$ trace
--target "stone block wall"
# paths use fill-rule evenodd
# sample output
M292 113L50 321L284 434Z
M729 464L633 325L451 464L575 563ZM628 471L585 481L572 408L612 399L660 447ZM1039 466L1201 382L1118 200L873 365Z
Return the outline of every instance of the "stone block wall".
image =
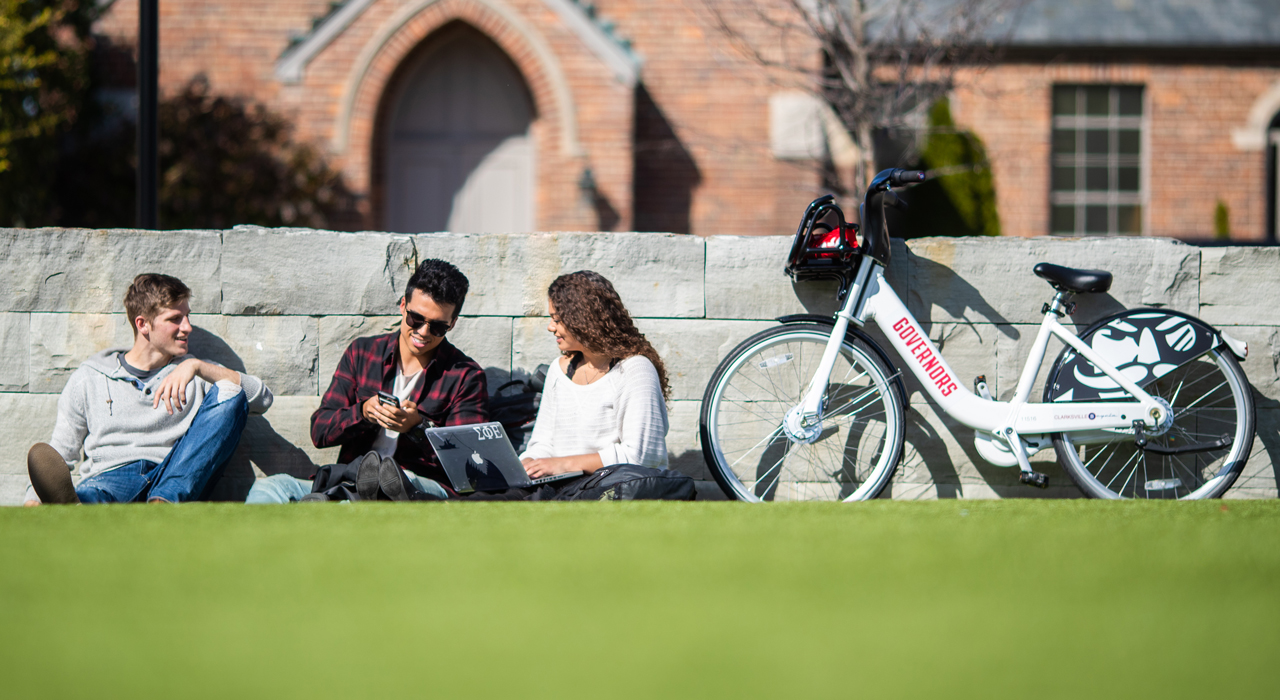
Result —
M408 235L239 227L226 231L107 231L56 229L0 229L0 416L0 504L17 504L26 485L24 453L32 443L48 439L65 379L89 353L132 341L120 302L132 276L149 270L175 274L193 288L193 352L262 377L278 396L267 415L251 417L240 447L215 495L227 499L241 498L256 474L286 472L302 476L336 457L336 450L316 450L309 440L309 418L350 340L391 329L398 321L395 306L412 269L422 258L439 257L458 264L473 286L452 341L486 368L492 387L556 357L555 345L546 331L545 288L559 273L592 268L610 278L669 368L672 384L668 445L674 467L709 481L697 439L700 398L714 367L737 343L787 313L832 313L835 287L820 282L794 286L781 271L790 237L696 237L634 233L436 234ZM1051 290L1030 272L1037 261L1111 270L1117 277L1110 294L1082 296L1073 320L1082 327L1123 307L1160 306L1190 312L1249 344L1248 372L1258 409L1258 435L1249 464L1227 497L1276 497L1280 473L1280 260L1280 248L1198 248L1162 239L998 239L896 240L888 278L964 382L984 373L1002 399L1010 396ZM970 432L939 412L908 378L911 405L904 459L888 493L895 498L1080 497L1048 450L1032 459L1052 480L1046 492L1017 484L1017 469L990 466L977 457ZM718 497L718 488L707 482L700 493Z

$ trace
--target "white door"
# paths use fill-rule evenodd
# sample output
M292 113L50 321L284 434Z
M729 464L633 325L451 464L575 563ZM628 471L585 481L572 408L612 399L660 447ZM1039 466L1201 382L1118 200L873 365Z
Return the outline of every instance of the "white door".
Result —
M389 231L414 233L435 231L492 232L530 231L533 227L534 154L528 130L534 114L527 87L515 66L491 40L471 28L456 28L407 66L402 86L395 95L386 146L387 165L385 227Z

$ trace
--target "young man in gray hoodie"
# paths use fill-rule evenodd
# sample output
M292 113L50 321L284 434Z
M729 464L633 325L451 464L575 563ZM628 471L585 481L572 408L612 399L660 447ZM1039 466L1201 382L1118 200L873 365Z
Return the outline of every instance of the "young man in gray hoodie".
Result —
M59 398L57 419L50 444L38 443L28 452L28 468L32 483L24 504L73 503L179 502L199 500L236 448L248 413L264 413L274 397L260 379L188 355L190 289L175 277L159 274L137 275L125 296L124 304L134 335L133 347L109 349L90 357L71 376ZM73 485L70 471L84 449L80 482Z

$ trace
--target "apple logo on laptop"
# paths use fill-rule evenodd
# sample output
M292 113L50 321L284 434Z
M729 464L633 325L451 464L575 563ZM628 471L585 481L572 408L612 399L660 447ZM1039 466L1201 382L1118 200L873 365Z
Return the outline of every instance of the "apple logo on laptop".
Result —
M477 452L472 452L471 459L475 464L480 465L484 465L485 461Z

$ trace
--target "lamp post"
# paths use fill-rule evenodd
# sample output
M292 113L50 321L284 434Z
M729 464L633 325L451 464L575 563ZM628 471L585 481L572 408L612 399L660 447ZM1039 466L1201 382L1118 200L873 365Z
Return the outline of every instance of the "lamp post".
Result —
M158 124L157 114L158 80L158 0L139 0L139 15L137 81L138 113L137 136L137 227L144 229L158 229Z

